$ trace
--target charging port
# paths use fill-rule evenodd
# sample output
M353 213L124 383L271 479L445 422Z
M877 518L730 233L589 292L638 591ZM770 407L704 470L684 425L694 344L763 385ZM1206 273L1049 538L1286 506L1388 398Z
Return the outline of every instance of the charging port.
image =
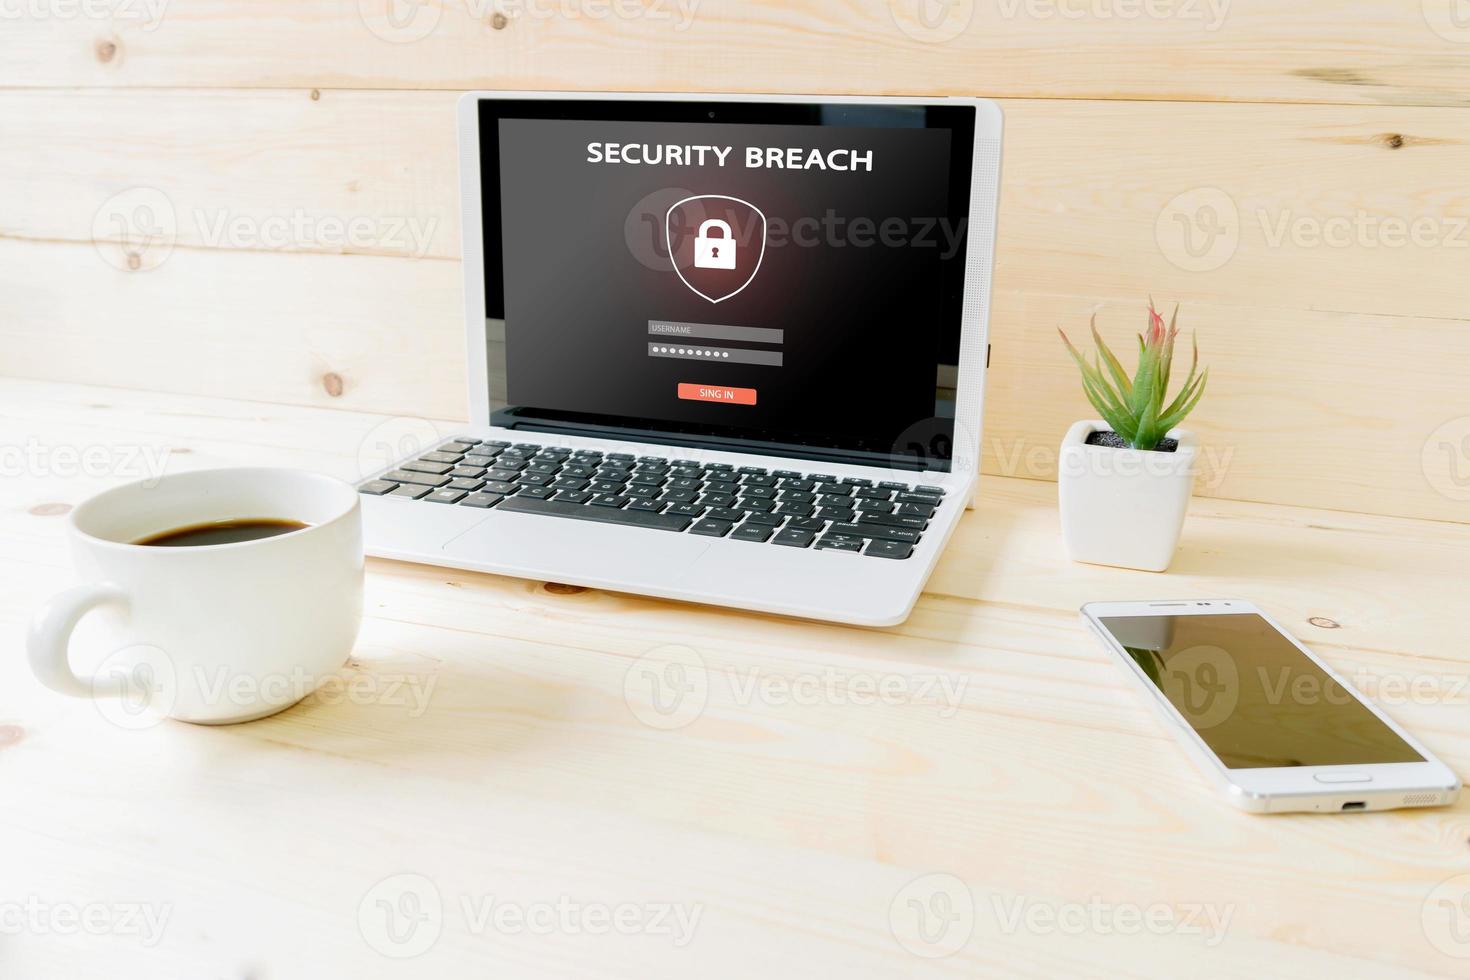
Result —
M1343 803L1340 810L1344 811L1361 810L1366 809L1366 802L1361 801Z

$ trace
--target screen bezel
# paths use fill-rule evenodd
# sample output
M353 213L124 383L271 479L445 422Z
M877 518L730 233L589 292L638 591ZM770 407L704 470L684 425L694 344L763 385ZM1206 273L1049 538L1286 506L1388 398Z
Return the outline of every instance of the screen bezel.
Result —
M1302 644L1267 613L1249 601L1237 599L1210 599L1088 603L1081 611L1083 618L1148 693L1154 704L1172 720L1178 736L1198 761L1209 766L1215 780L1251 797L1339 797L1422 791L1451 791L1459 789L1459 778L1433 753L1365 697L1347 679ZM1232 769L1226 766L1165 695L1146 675L1102 621L1109 618L1208 615L1226 614L1257 615L1353 696L1422 757L1423 761L1391 763ZM1347 784L1322 783L1316 779L1317 774L1362 773L1372 777L1370 782Z
M458 105L466 333L471 423L495 428L487 364L486 315L488 311L485 279L480 124L480 104L486 100L546 102L548 116L571 104L607 101L630 103L700 103L710 107L744 108L763 103L790 103L820 107L883 106L947 109L971 108L974 112L974 140L970 155L968 234L959 308L959 356L955 384L953 451L949 460L922 460L910 467L890 454L857 453L813 443L790 444L719 434L705 435L676 427L644 428L626 424L565 426L556 419L519 419L518 428L656 444L689 446L730 452L824 460L868 466L896 467L968 475L978 472L997 203L1002 119L998 106L984 99L804 96L776 95L485 91L465 93Z

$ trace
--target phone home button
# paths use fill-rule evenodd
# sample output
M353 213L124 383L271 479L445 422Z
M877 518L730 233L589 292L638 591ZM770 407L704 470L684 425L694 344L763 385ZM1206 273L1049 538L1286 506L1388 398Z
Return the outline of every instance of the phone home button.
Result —
M1373 777L1369 774L1348 772L1349 773L1314 773L1314 778L1317 782L1332 784L1354 783L1371 782Z

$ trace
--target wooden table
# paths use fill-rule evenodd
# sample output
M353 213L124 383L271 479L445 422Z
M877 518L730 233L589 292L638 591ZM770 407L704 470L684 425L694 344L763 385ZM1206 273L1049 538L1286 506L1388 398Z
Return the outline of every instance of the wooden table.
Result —
M909 621L891 630L847 628L391 562L370 562L364 630L341 686L266 721L215 729L170 722L126 731L88 702L52 695L28 676L21 635L32 608L73 581L63 543L64 512L95 490L155 472L244 463L310 467L354 478L361 449L395 426L432 424L351 413L44 383L0 381L0 612L9 638L0 676L0 977L205 978L880 976L1466 976L1470 915L1445 903L1470 873L1470 801L1448 809L1334 817L1241 815L1219 800L1075 617L1084 600L1234 595L1257 600L1380 701L1462 774L1470 771L1470 659L1463 622L1470 526L1197 499L1173 571L1159 575L1070 564L1061 555L1052 483L989 478Z

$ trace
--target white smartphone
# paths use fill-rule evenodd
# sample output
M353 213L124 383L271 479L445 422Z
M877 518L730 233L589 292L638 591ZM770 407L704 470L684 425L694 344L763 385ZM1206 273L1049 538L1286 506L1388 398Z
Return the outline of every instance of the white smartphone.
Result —
M1338 812L1443 805L1456 801L1461 783L1455 774L1253 604L1239 599L1090 603L1082 607L1082 619L1144 689L1194 759L1237 807L1252 812Z

